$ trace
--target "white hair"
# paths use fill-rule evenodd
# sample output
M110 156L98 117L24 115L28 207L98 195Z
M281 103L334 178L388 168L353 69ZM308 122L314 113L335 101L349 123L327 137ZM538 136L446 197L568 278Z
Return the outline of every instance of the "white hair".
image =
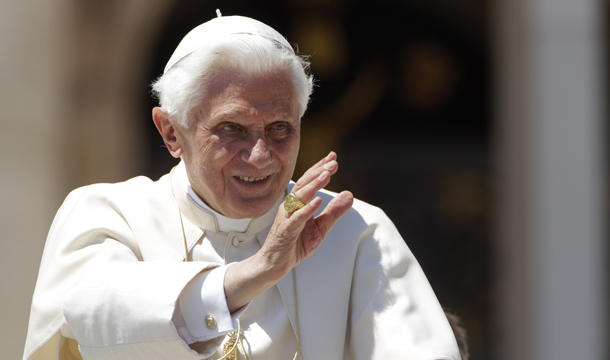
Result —
M309 63L306 57L295 54L293 50L289 49L275 41L261 36L250 34L233 34L217 40L184 57L155 81L152 85L153 93L159 101L161 107L169 116L171 120L184 127L189 127L191 110L202 102L206 94L207 87L218 73L234 72L247 76L263 76L267 74L284 71L288 73L293 84L296 97L299 104L299 118L303 116L313 89L313 77L308 73Z

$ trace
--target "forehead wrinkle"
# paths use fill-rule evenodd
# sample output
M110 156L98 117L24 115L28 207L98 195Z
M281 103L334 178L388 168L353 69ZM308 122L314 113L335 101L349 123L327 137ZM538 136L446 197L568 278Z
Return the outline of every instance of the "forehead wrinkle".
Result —
M282 97L260 104L253 105L250 101L242 101L245 99L240 99L236 102L227 102L221 105L214 106L214 111L209 115L215 119L214 123L225 121L251 120L255 121L262 116L265 123L272 122L277 120L296 119L297 115L290 103L287 98Z
M233 73L225 73L224 76L218 76L213 79L206 98L199 106L202 113L205 112L210 125L217 124L223 121L234 121L238 120L245 121L254 120L259 116L266 123L278 120L290 120L299 122L299 105L291 81L282 74L266 74L257 78ZM265 87L269 81L275 84L274 88ZM254 83L262 80L262 85L257 87Z

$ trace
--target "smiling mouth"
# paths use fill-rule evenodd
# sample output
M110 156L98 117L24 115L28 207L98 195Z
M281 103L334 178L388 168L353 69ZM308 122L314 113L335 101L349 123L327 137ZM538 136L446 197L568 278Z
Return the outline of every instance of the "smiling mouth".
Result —
M263 180L269 177L270 176L261 177L257 178L244 176L235 176L239 179L243 181L250 182L255 182Z

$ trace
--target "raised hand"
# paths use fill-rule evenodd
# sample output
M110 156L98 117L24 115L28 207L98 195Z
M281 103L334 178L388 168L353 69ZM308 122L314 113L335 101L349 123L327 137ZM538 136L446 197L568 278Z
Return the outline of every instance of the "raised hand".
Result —
M313 217L314 213L318 210L322 202L320 198L315 196L317 192L329 183L331 177L338 169L335 152L331 152L329 155L310 168L297 182L292 191L306 206L289 214L284 207L280 207L273 226L261 252L269 266L274 268L280 278L288 272L299 263L314 253L337 220L352 206L353 196L349 191L345 191L335 197L317 217Z
M297 182L291 191L306 205L290 214L281 205L270 232L261 250L253 256L230 267L225 276L225 293L229 310L233 312L246 304L259 294L275 284L298 264L313 254L320 245L331 228L347 211L353 204L353 195L348 191L344 191L331 200L319 215L314 218L314 214L322 204L322 200L315 196L317 192L329 183L331 176L337 172L338 166L335 152L331 153L309 169Z

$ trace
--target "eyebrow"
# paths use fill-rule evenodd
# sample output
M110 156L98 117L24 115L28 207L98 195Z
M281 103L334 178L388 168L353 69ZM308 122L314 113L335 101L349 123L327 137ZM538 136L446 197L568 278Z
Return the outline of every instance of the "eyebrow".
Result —
M276 119L270 121L269 123L288 119L293 120L298 122L298 111L291 112L290 105L284 103L283 105L275 109L271 112L271 116ZM245 117L241 115L244 113L243 111L223 110L222 109L211 117L215 119L214 124L219 124L223 122L237 122ZM251 116L250 114L246 114L246 118ZM245 114L250 112L245 110ZM250 110L251 108L247 109Z

